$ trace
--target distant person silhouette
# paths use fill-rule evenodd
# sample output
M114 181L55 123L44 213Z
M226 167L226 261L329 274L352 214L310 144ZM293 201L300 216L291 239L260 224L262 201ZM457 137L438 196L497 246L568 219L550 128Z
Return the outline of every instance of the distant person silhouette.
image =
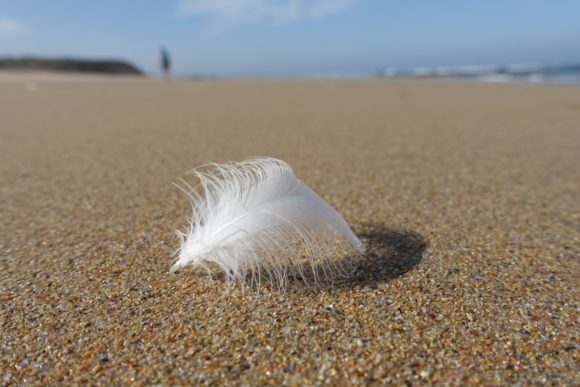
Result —
M160 62L163 74L164 74L165 79L170 79L171 77L171 61L170 56L168 51L165 47L161 47L160 50Z

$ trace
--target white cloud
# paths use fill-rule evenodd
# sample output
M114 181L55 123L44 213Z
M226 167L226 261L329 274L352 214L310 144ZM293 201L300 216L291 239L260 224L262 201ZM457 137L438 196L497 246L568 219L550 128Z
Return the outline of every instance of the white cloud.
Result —
M27 30L26 26L18 21L12 19L4 18L0 17L0 37L12 36L20 34L26 32Z
M223 25L248 23L265 20L277 23L287 23L304 19L321 17L326 15L340 12L351 8L358 0L180 0L178 7L178 13L183 16L196 15L208 17L214 24Z

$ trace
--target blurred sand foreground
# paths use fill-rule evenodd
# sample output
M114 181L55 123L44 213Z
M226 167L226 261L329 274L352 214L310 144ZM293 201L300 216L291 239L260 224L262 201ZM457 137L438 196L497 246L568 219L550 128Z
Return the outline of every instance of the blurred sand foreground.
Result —
M335 81L270 80L164 81L147 79L25 74L0 74L0 383L70 384L222 382L310 384L316 382L381 384L410 382L575 384L578 380L579 221L580 173L580 87L476 84L385 80ZM270 155L289 161L299 176L338 209L367 244L370 251L351 278L330 289L309 290L293 284L286 293L255 296L225 295L223 282L189 270L170 275L171 255L179 245L173 230L185 227L190 208L184 195L171 184L191 168L205 161L239 160L254 155Z

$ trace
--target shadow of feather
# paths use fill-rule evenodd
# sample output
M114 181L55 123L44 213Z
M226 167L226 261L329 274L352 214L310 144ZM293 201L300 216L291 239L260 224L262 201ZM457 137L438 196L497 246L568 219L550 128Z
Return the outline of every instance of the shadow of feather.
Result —
M400 277L412 270L422 261L424 253L428 246L426 239L419 234L412 231L392 229L373 225L364 225L365 232L359 233L359 237L366 246L366 252L361 256L344 258L345 262L344 266L348 266L352 268L340 278L336 278L330 283L323 283L323 288L344 289L359 287L377 288L378 284L387 282Z

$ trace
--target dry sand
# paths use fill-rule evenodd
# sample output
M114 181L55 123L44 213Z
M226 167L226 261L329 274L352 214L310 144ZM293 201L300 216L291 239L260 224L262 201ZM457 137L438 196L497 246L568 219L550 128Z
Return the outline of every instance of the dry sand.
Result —
M0 383L62 384L191 383L305 384L320 383L521 383L577 384L579 380L579 308L580 88L571 86L494 85L411 81L300 81L296 80L174 81L27 75L0 78L0 255ZM192 271L168 273L178 241L173 230L184 227L190 210L186 197L171 184L193 167L205 161L239 160L256 154L280 157L294 166L298 175L340 211L371 250L351 279L337 284L333 289L308 290L296 284L284 294L274 292L259 298L225 293L223 283Z

